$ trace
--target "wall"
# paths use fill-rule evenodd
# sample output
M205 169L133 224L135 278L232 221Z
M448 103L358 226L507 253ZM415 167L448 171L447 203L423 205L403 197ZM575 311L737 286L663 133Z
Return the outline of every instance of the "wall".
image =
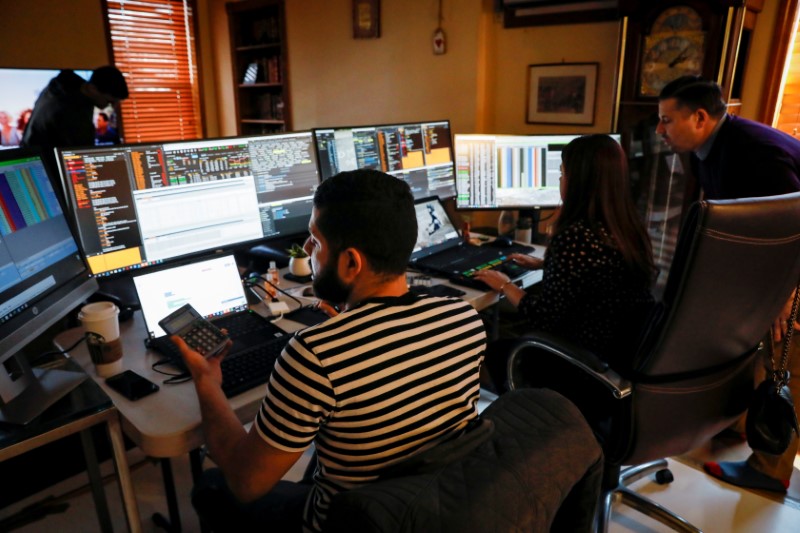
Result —
M444 2L444 29L448 38L448 52L443 56L432 55L430 38L437 24L438 0L382 0L382 38L371 40L352 39L351 0L287 0L290 79L295 130L321 126L450 118L455 132L488 132L525 133L559 131L608 131L611 121L618 24L607 23L504 29L499 15L493 12L494 0ZM100 0L71 0L68 11L60 0L5 1L0 31L0 67L92 67L109 62ZM590 127L529 125L524 122L527 64L596 61L600 63L595 126ZM235 134L233 87L225 0L198 0L200 66L207 136ZM743 117L757 117L772 31L777 13L777 2L768 2L758 18L743 91Z
M90 69L110 63L110 55L108 51L100 0L71 0L68 10L62 0L34 0L22 1L2 0L2 18L0 22L0 67L69 68Z

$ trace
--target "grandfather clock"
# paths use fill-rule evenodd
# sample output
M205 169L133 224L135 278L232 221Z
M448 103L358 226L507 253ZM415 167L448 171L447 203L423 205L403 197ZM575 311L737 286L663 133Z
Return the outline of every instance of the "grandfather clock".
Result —
M716 81L722 86L725 97L737 111L749 36L755 22L755 14L761 10L764 0L620 0L619 5L622 21L620 52L621 75L618 84L614 130L620 133L629 158L633 191L638 208L645 219L652 242L656 263L660 270L657 292L663 287L671 262L683 214L687 206L699 198L699 189L688 165L688 157L673 154L654 131L658 122L658 106L657 97L664 85L683 75L699 75Z

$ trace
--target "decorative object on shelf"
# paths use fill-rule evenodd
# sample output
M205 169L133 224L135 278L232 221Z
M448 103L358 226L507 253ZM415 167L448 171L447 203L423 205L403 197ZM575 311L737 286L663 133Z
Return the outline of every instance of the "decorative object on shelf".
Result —
M380 38L380 0L353 0L352 9L353 7L353 37L356 39L371 38Z
M258 77L259 67L258 62L253 62L248 65L243 78L243 83L247 84L251 84L256 82Z
M667 8L658 15L651 28L651 32L645 36L644 51L642 56L640 96L657 96L666 84L682 75L699 75L703 73L703 65L705 57L705 33L703 29L703 21L696 10L688 6L682 5Z
M528 90L526 122L530 124L564 124L593 125L594 119L598 63L561 63L528 65Z
M432 41L433 47L433 53L436 55L442 55L446 53L446 37L442 25L443 20L442 7L443 0L439 0L438 9L438 25L434 32Z
M287 251L290 258L289 261L289 270L292 275L301 278L310 277L312 273L310 262L310 258L303 248L303 247L295 243Z

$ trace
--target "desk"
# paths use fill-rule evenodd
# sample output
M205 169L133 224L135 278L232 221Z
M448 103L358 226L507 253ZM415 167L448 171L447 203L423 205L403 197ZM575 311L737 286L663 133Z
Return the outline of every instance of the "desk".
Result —
M200 457L193 453L204 443L199 406L192 382L163 385L164 376L152 370L152 365L163 356L147 349L144 343L147 335L141 313L134 313L134 318L120 324L120 336L123 346L123 367L134 371L160 385L161 391L134 402L126 399L106 385L103 379L98 377L91 362L86 345L82 344L73 350L71 355L111 398L120 413L123 432L148 456L165 459L191 452L193 474L197 474L200 467ZM230 399L230 403L242 424L252 422L258 411L264 392L263 387L257 387ZM463 287L458 287L467 293L462 297L480 311L498 302L499 298L495 292L488 293ZM168 462L162 461L173 528L180 528L175 507L174 494L170 495L171 473ZM61 347L73 345L83 333L79 327L61 333L54 341ZM280 287L301 300L303 287L284 278L286 269L283 269ZM291 332L306 326L283 318L277 325L286 331ZM520 282L526 286L541 279L541 271L535 271L525 276ZM264 306L260 304L253 307L255 311L264 314ZM444 279L432 278L432 283L447 283Z
M122 500L129 531L133 533L139 533L141 529L140 518L127 461L118 411L109 398L94 382L87 380L26 426L0 425L0 462L73 434L80 433L89 476L101 531L113 531L94 447L89 428L99 424L105 424L112 447L114 464L117 473ZM69 369L78 365L68 359L64 359L59 366Z

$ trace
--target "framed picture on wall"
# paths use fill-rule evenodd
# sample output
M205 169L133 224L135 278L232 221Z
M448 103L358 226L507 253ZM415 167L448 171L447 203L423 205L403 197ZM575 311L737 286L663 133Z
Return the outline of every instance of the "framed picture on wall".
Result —
M353 0L353 37L357 39L370 38L376 38L380 37L380 0Z
M594 119L598 63L563 63L528 65L528 74L526 124L560 124L593 125Z

